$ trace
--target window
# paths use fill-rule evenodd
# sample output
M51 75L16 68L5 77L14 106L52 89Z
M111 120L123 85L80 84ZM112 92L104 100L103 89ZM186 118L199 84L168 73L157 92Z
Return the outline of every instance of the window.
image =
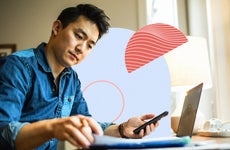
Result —
M177 9L177 1L175 0L148 0L146 1L147 7L147 22L148 24L155 23L166 23L175 27L178 27Z

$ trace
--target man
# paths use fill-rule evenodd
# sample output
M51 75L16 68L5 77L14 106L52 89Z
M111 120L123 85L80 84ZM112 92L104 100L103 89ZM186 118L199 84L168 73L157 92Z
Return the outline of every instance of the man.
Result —
M67 141L78 147L88 147L94 140L92 133L101 135L104 134L118 137L137 138L141 138L154 130L157 125L150 125L146 127L146 131L142 130L139 134L134 134L133 130L145 122L145 120L153 118L154 114L149 114L139 117L134 117L119 125L111 123L99 123L92 118L90 114L85 100L81 91L81 84L76 72L70 67L77 64L86 58L103 34L107 32L109 27L108 18L101 9L89 4L81 4L77 6L64 9L52 26L52 33L48 43L42 43L36 48L32 49L22 50L0 60L0 149L15 149L19 150L36 149L56 149L58 140Z

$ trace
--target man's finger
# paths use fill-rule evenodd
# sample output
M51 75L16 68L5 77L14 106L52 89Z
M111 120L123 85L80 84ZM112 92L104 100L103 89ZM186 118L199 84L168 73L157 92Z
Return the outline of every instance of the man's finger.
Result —
M103 135L103 131L100 125L92 118L87 118L88 123L90 128L91 128L93 133L100 135Z
M94 138L92 134L92 131L89 125L87 120L85 119L83 119L82 122L82 126L81 131L85 137L89 140L90 143L93 143L94 142Z

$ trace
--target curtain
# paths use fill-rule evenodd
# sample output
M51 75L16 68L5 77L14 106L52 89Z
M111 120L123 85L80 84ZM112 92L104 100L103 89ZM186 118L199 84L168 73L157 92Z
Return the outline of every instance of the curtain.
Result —
M230 55L230 1L228 0L206 0L208 24L209 34L209 38L210 52L211 56L210 58L213 70L214 80L215 85L216 101L217 117L221 119L225 122L230 120L230 114L229 116L230 110Z
M213 85L211 89L205 89L203 92L201 104L202 110L205 110L205 114L207 118L216 117L223 120L223 122L230 121L230 116L228 115L230 112L230 66L230 4L230 0L188 0L184 1L178 0L179 3L184 5L183 9L185 9L184 13L185 18L179 18L179 20L186 20L186 28L183 29L187 35L194 36L201 36L206 38L208 42L209 48L209 57L212 75L212 85Z

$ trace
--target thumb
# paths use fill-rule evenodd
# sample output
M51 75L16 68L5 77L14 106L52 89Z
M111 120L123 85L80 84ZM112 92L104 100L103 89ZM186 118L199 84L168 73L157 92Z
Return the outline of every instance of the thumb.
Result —
M140 117L141 120L146 120L151 119L156 116L153 114L147 114Z

